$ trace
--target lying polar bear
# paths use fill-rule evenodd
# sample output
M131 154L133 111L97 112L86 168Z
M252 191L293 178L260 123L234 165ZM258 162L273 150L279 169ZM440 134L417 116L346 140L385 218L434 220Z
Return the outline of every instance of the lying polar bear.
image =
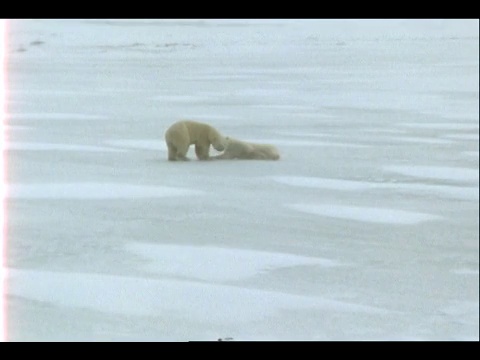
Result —
M207 160L210 158L209 154L210 144L218 151L223 151L225 147L225 139L223 135L211 125L194 121L183 120L174 123L165 131L165 139L168 149L168 161L186 161L190 160L186 156L190 145L194 144L196 156L200 160Z
M278 160L280 157L279 153L276 147L272 145L268 144L260 144L247 142L237 139L230 137L225 137L225 151L221 154L216 156L212 156L211 159L218 159L222 160L229 159L237 159L260 160Z

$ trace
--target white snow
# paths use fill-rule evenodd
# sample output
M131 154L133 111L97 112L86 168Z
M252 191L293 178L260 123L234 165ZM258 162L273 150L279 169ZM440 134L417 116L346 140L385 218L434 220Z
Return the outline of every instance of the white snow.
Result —
M449 180L463 182L478 182L479 178L479 174L478 169L455 167L433 166L413 166L391 165L384 168L388 171L392 171L404 175L430 179L445 180Z
M479 30L479 20L214 20L71 20L8 20L8 114L4 128L6 176L6 276L6 338L11 341L119 341L253 340L479 340ZM280 161L196 161L193 147L189 148L190 162L168 162L163 132L179 118L208 122L225 134L247 141L275 144L281 155Z
M9 113L8 118L13 121L18 120L60 120L64 121L93 120L103 120L107 117L100 115L93 114L71 113Z
M340 179L330 179L309 177L287 176L276 176L272 178L278 182L293 186L338 190L349 191L357 191L369 189L376 185L365 182L344 180ZM383 184L378 185L382 186Z
M145 198L149 199L154 198L176 196L192 196L201 195L202 192L194 189L157 186L142 186L129 184L111 183L66 183L57 184L53 183L37 184L12 184L8 184L7 198L30 199L132 199Z
M455 134L447 135L444 137L450 138L448 139L462 140L479 141L479 134L477 133L475 134Z
M345 206L340 206L332 204L293 204L288 207L298 211L317 215L340 219L344 219L371 223L394 224L416 224L425 221L441 219L439 217L434 215L400 210L392 209Z
M465 151L461 153L469 157L474 157L479 158L479 151Z
M115 314L146 317L154 317L163 323L161 314L168 314L170 320L165 323L165 333L176 333L182 325L176 323L185 316L185 309L189 310L186 323L207 322L212 326L223 324L233 324L241 328L247 337L250 323L258 321L270 321L273 328L278 328L284 326L276 320L269 319L285 311L306 310L336 313L388 314L388 311L379 308L320 298L295 295L223 285L216 285L185 281L162 280L145 277L131 277L81 273L67 273L9 269L10 280L16 284L12 289L8 287L8 294L48 303L61 307L79 308ZM192 336L188 329L182 335L192 340L211 340L200 334ZM95 334L90 335L95 339Z
M457 269L452 271L456 274L463 275L479 275L479 270L477 269L467 269L461 268L463 269Z
M222 248L206 246L155 245L149 244L134 243L127 246L127 250L147 258L144 268L150 272L211 281L219 281L238 280L254 276L259 273L287 267L302 266L309 266L331 267L340 266L334 260L277 253L247 250L232 248Z
M19 151L23 150L30 151L68 151L91 152L122 152L122 149L115 149L97 146L80 145L64 144L39 143L23 142L8 142L5 147L6 150L14 150Z
M290 138L293 136L294 137L304 137L308 138L309 137L318 138L322 138L332 136L328 134L318 133L303 132L283 131L276 131L275 133L277 134L286 136Z
M383 190L385 189L393 192L397 192L411 194L418 196L429 194L441 197L462 200L469 200L478 201L479 197L479 187L474 187L439 185L417 184L394 182L396 183L356 181L337 179L332 179L309 177L287 176L273 176L272 179L280 183L296 187L300 187L357 192L364 191Z
M355 144L337 142L323 141L301 140L274 139L270 139L260 138L262 139L254 138L249 138L244 140L255 143L272 144L276 146L297 147L304 147L308 148L315 147L332 147L355 148L361 148L368 147L367 145Z
M443 139L430 138L410 137L403 137L397 138L393 137L391 138L385 138L385 139L395 143L395 141L402 142L414 143L423 144L449 144L453 142L451 140Z
M107 145L114 146L112 147L126 148L144 150L157 150L166 151L167 149L166 145L164 140L150 139L141 139L133 140L127 139L123 140L119 139L120 140L108 140L104 142Z
M467 130L478 131L479 127L479 123L471 123L467 124L463 123L452 123L404 123L400 125L411 128L429 129L444 130Z
M35 129L33 127L25 126L18 126L12 125L14 126L10 126L6 125L8 126L4 126L4 130L8 131L25 130L31 130Z

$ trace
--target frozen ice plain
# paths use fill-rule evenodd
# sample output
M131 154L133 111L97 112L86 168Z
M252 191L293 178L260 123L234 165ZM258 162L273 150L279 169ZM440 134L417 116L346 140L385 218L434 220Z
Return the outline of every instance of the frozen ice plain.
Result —
M117 341L212 340L228 337L240 340L479 340L479 54L478 20L300 21L195 20L139 21L91 20L63 21L9 21L7 151L7 271L8 341ZM167 127L180 117L209 122L223 132L242 139L276 144L282 156L279 162L239 161L167 163L163 134Z

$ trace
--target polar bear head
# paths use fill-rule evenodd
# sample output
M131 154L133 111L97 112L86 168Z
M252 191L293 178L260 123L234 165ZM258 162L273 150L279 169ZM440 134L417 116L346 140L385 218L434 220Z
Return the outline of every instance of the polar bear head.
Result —
M227 143L226 137L225 137L216 130L217 129L211 128L208 135L208 139L209 141L212 145L215 150L220 151L224 151Z

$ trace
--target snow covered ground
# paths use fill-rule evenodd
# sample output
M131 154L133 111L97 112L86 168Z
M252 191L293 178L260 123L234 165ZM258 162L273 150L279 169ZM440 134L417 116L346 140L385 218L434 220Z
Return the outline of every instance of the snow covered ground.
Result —
M479 53L478 20L229 20L124 20L17 20L8 22L8 115L6 127L7 195L7 339L11 341L114 341L215 340L228 337L239 340L479 340ZM168 163L162 134L171 123L183 117L208 122L229 136L277 145L282 157L279 161L231 161Z

